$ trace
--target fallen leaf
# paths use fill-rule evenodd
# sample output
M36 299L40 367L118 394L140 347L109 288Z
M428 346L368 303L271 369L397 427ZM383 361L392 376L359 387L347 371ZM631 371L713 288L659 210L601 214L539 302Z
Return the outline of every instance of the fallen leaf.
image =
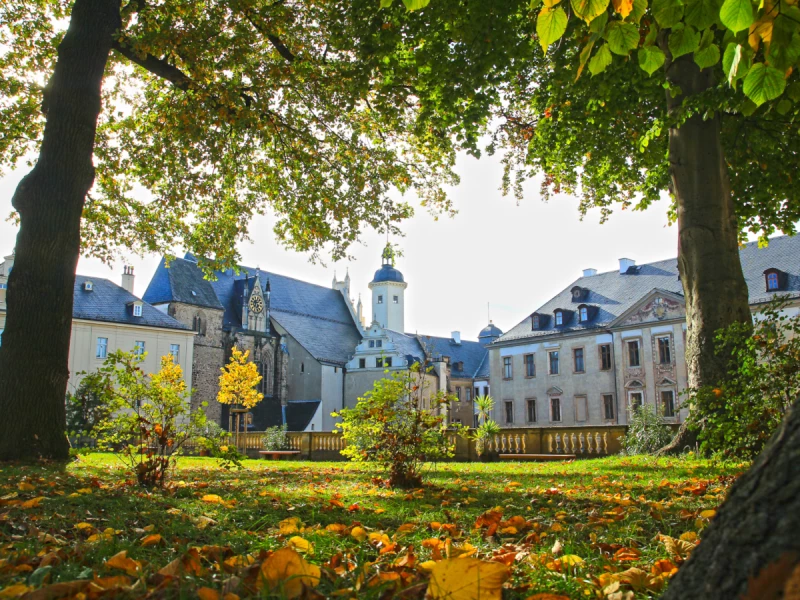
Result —
M129 575L136 576L141 568L141 564L140 562L127 557L127 551L123 550L106 560L106 566L122 570L129 574Z
M201 501L208 503L217 503L221 504L225 501L218 495L214 494L209 494L202 496Z
M350 535L358 541L361 542L365 541L367 538L367 532L361 527L354 527L351 531Z
M162 536L159 534L152 534L147 536L142 540L141 545L143 547L147 547L157 545L162 542Z
M288 541L289 547L299 552L302 552L311 555L314 553L313 546L309 541L299 536L292 536Z
M432 571L427 593L427 597L433 600L441 599L445 600L502 600L502 585L510 575L509 569L504 565L496 562L484 561L474 558L458 558L445 560L436 564Z
M284 548L274 553L262 563L261 570L262 584L266 586L268 593L282 592L282 595L290 600L299 596L303 593L304 587L314 588L318 585L321 574L320 568L307 562L294 550L290 548Z
M201 587L196 591L197 597L201 600L220 600L220 593L212 588L206 587Z

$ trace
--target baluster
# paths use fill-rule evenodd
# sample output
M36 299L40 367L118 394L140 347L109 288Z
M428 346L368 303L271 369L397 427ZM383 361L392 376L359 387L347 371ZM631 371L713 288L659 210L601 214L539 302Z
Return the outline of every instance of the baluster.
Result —
M561 436L560 433L556 433L555 436L555 453L557 454L561 454L560 445L561 440Z
M594 452L593 445L593 440L591 432L587 432L586 437L587 437L587 441L588 453L591 454Z
M580 432L578 437L579 445L579 451L582 455L584 452L584 433Z
M595 443L597 455L601 453L601 436L599 432L595 432Z
M575 433L573 432L571 435L571 453L575 455L577 448L577 443L576 445L577 438Z
M608 432L604 432L603 437L603 452L604 454L608 454Z
M553 441L552 437L549 433L547 434L546 435L546 441L548 449L548 453L551 454L553 453Z
M515 452L517 453L521 453L521 437L518 433L515 437Z
M522 448L522 453L527 453L526 446L526 437L527 436L523 435L521 440Z

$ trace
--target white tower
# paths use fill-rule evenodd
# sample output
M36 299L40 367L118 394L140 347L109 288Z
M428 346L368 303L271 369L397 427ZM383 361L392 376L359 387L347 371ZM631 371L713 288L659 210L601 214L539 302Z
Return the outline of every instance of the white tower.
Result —
M399 332L404 332L404 292L407 285L401 272L394 267L393 253L391 247L388 243L382 254L382 267L376 273L369 287L372 291L372 309L374 317L378 324L387 329Z

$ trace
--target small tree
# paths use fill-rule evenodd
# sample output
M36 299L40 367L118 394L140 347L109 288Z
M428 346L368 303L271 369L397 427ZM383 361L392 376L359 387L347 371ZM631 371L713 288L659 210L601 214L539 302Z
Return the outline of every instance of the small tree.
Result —
M342 454L356 461L377 464L390 471L389 486L405 488L419 487L422 482L421 468L423 462L453 456L453 448L448 439L447 423L443 413L446 407L453 399L441 391L426 397L426 375L430 369L416 363L407 371L397 371L386 377L375 382L373 389L360 398L354 408L347 408L334 415L341 417L342 421L337 426L347 444Z
M162 356L160 372L148 376L140 366L146 356L118 350L110 354L95 376L87 381L87 387L104 400L108 415L95 425L99 448L116 452L125 464L135 471L139 483L145 486L162 486L181 449L187 441L201 436L207 420L202 410L190 411L189 393L180 366L175 364L171 355Z
M622 449L624 453L630 455L655 453L666 445L670 440L672 436L670 428L666 425L662 417L652 405L646 404L635 409L632 413L626 434L621 440Z
M491 396L483 395L475 398L475 406L478 411L478 427L470 434L469 438L475 441L476 453L480 458L483 454L485 449L486 441L500 432L500 427L490 416L495 406L495 402Z
M66 408L67 430L69 435L80 436L90 436L96 424L108 416L108 406L102 395L97 392L97 387L94 382L100 377L100 373L85 373L81 373L83 379L74 393L68 393L66 399Z
M254 388L261 382L262 378L255 363L248 361L249 351L243 352L234 346L229 363L220 369L222 373L219 379L219 389L217 400L222 404L235 404L240 405L247 409L251 409L263 399L263 395Z
M786 300L778 298L757 315L753 330L746 324L735 324L718 333L717 342L719 347L730 349L729 378L719 386L705 386L690 397L692 408L689 414L689 425L697 430L702 450L708 452L720 452L732 457L752 458L760 452L782 421L794 400L800 396L800 316L789 317L785 312Z

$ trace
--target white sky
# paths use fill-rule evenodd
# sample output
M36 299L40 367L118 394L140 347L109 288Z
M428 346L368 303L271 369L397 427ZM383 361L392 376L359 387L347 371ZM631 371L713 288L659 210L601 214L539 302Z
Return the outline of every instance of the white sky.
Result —
M618 259L625 256L641 264L677 256L677 227L667 226L668 200L663 200L644 212L617 211L605 225L599 225L599 212L593 212L580 222L577 199L565 195L546 203L540 201L537 181L529 183L524 201L519 206L513 197L503 197L499 190L502 172L499 157L485 157L479 160L463 155L456 166L462 183L451 191L458 213L453 219L445 218L436 221L420 206L415 217L402 225L407 237L398 240L404 253L395 264L407 281L405 322L407 331L444 336L459 330L464 339L477 339L478 332L488 323L487 302L491 305L491 319L505 332L581 275L583 268L596 268L600 272L618 269ZM380 254L386 239L373 231L365 233L362 245L352 248L353 261L311 265L307 255L289 251L275 243L272 231L273 217L256 217L250 229L253 242L239 244L243 264L330 287L335 269L340 280L349 266L354 299L361 291L366 311L371 311L371 299L367 285L380 265ZM17 228L4 218L11 212L11 197L18 181L29 169L23 168L0 179L0 254L5 255L12 251ZM133 255L127 262L136 268L135 294L142 296L160 258L151 255L141 259ZM105 277L119 284L123 261L109 267L95 259L81 258L78 268L80 274Z

